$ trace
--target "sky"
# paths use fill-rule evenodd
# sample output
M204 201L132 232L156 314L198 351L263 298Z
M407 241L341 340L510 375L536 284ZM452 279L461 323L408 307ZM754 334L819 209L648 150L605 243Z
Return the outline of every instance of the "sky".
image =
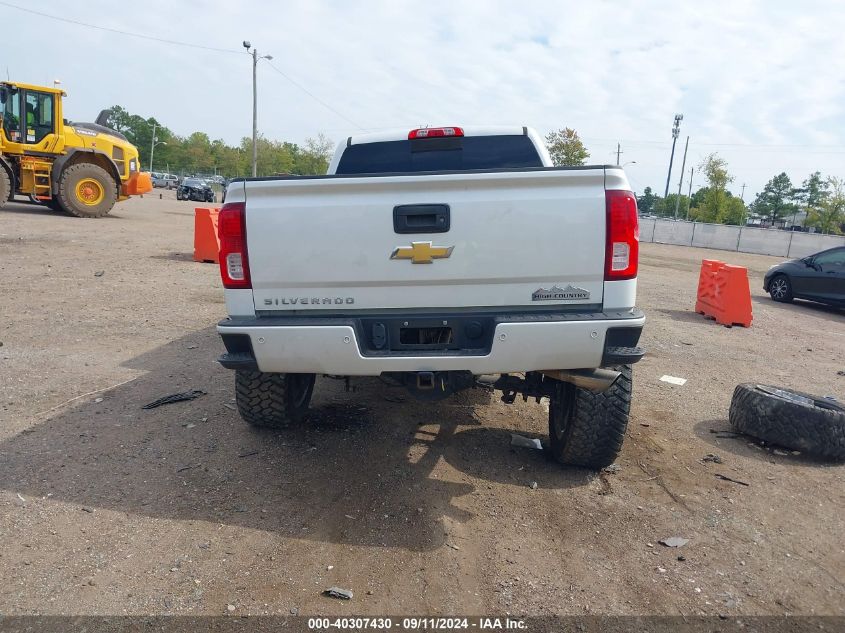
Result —
M0 73L16 81L50 85L57 79L67 94L65 117L92 121L100 110L116 103L143 117L153 116L181 136L200 131L233 144L252 133L252 62L241 42L247 40L274 60L261 60L258 69L259 132L271 138L300 142L321 132L337 142L357 133L433 125L528 125L543 133L569 126L580 134L595 164L615 163L617 142L632 186L639 194L646 186L663 195L672 145L671 130L674 114L684 114L669 191L678 190L684 140L690 137L683 192L688 188L689 170L714 151L727 160L734 179L729 188L749 203L770 178L784 170L796 185L816 170L845 179L845 3L831 1L733 0L726 2L600 1L395 0L223 1L118 3L102 0L78 0L71 5L53 0L0 0ZM12 8L9 4L102 28L69 23ZM195 45L185 46L102 30L109 29ZM701 175L693 175L693 191L704 184Z

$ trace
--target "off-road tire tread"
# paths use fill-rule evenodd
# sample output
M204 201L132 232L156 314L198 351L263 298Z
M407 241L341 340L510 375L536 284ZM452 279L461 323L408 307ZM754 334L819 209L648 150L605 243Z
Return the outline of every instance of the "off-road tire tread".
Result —
M845 460L845 407L837 410L806 406L786 400L760 390L755 383L738 384L734 391L729 412L729 423L739 432L765 441L769 443L820 457L841 461ZM818 400L817 396L790 390L799 395Z
M632 395L632 369L629 364L613 368L622 373L615 382L606 392L596 393L564 382L557 386L558 393L550 406L550 447L555 458L563 464L598 469L605 468L614 462L621 450L629 418ZM553 415L569 416L569 424L561 441L557 439L552 426Z
M103 217L110 212L117 200L118 194L116 185L110 174L100 166L90 163L77 163L66 168L61 175L56 198L61 209L68 214L78 217L90 218ZM105 189L105 198L98 206L82 209L76 208L72 203L74 195L70 181L77 172L91 170L90 177L97 177Z
M239 370L236 373L236 401L239 414L249 425L266 428L284 428L302 421L307 411L310 393L303 406L298 408L294 403L295 394L291 392L287 374L267 373L257 371ZM313 390L313 380L309 389Z
M11 181L8 174L4 168L0 165L0 208L2 208L10 199L12 195L11 186Z

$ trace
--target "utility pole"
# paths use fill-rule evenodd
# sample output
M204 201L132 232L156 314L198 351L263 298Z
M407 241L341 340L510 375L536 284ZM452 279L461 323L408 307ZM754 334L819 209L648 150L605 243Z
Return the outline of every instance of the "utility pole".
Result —
M676 141L679 135L680 123L683 119L683 114L676 114L674 118L674 124L672 130L672 136L673 140L672 147L672 152L670 156L669 171L668 170L666 185L664 195L664 200L668 195L669 183L670 183L672 167L674 155Z
M685 219L688 220L690 208L691 208L691 191L693 183L693 179L694 167L691 167L690 174L689 182L688 197L688 201L686 214Z
M744 193L746 186L746 185L744 182L742 185L741 198L741 200L744 204Z
M617 153L616 151L617 157L617 166L621 165L620 164L621 147L621 143L618 142L617 145Z
M252 176L257 177L257 49L253 49L253 110L252 133Z
M267 59L268 61L273 59L272 55L259 56L256 48L252 48L251 54L253 59L253 110L252 133L252 176L257 177L257 159L258 155L257 142L257 67L258 59ZM243 46L249 51L251 44L249 41L243 41Z
M152 138L151 142L150 165L150 172L154 171L153 170L153 161L154 151L156 143L156 138L155 134L156 130L156 123L154 122L152 126Z
M677 220L680 198L684 175L685 169L685 164L686 160L689 141L689 136L687 136L685 146L682 165L681 173L679 181L678 194L675 205L674 216L675 220Z

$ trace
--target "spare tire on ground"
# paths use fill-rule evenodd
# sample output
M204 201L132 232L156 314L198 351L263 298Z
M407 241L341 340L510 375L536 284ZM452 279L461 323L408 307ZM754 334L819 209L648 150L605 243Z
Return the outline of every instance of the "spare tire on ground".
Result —
M751 383L737 385L734 391L729 414L730 423L738 431L770 443L821 457L845 461L845 406L835 401L788 389Z

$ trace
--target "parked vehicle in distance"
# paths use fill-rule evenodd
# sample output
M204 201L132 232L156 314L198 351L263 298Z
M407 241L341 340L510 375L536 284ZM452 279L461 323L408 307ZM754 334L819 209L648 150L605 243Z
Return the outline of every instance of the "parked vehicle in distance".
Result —
M632 367L645 353L637 344L646 317L635 306L639 239L636 201L623 169L617 166L553 167L540 135L523 126L504 128L430 128L350 137L339 144L326 176L291 176L232 180L219 216L220 260L228 317L217 326L227 351L220 364L235 371L236 405L244 421L259 427L281 427L305 418L317 373L333 377L381 376L401 384L420 401L432 401L480 384L503 392L502 401L511 404L518 398L549 398L549 451L560 463L601 469L615 461L625 435L632 395Z
M176 175L158 172L152 172L152 183L154 188L161 188L172 189L178 186L178 178Z
M795 298L807 300L845 308L845 247L836 247L813 255L772 266L765 275L763 287L773 300L781 302L790 302Z
M190 200L204 202L214 202L214 193L211 187L206 181L195 178L185 178L177 190L177 200Z

